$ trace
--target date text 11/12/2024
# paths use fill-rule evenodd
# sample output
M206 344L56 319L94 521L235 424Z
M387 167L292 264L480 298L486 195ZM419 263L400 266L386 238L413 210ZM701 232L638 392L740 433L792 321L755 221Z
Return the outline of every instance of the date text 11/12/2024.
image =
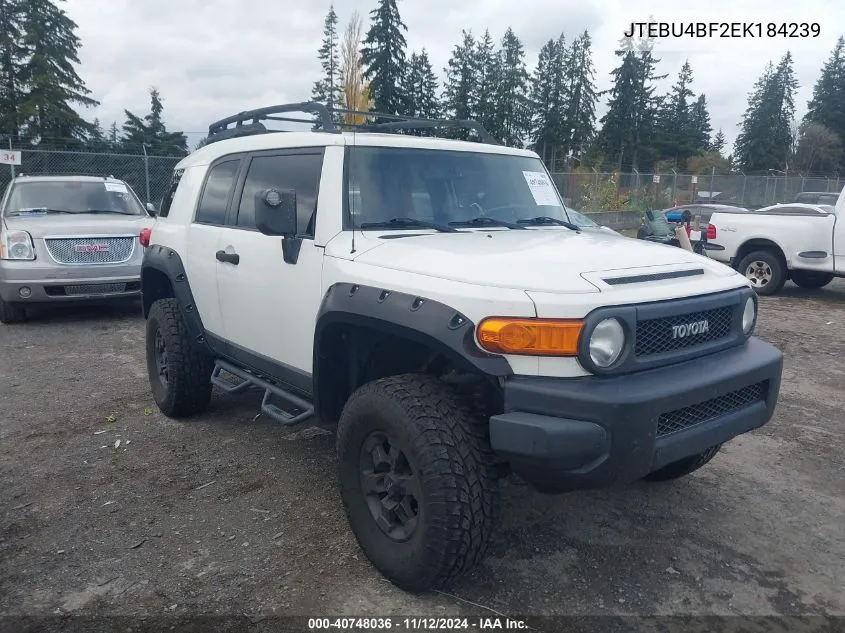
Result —
M504 617L445 618L441 617L389 617L383 618L372 617L368 618L308 618L308 630L361 631L406 630L512 630L529 629L528 625L522 620Z

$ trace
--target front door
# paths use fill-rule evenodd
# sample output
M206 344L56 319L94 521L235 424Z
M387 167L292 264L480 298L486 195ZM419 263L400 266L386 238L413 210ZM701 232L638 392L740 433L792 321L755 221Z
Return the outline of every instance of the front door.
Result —
M217 278L222 317L228 343L251 364L261 369L269 361L283 375L275 374L296 386L309 385L312 363L313 342L316 316L322 299L321 280L323 249L314 244L314 223L323 156L322 147L256 153L246 158L246 175L236 189L227 226L220 230ZM254 227L255 194L267 188L292 189L296 192L298 227L301 245L296 263L284 262L281 237L263 235Z

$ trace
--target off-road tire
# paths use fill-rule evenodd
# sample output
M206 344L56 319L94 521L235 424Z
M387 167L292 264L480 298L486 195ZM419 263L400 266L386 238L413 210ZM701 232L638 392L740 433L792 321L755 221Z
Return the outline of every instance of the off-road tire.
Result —
M767 250L762 250L749 253L740 261L737 267L738 272L746 277L746 272L751 264L758 261L764 263L771 271L771 278L765 285L761 286L754 284L754 289L757 294L763 296L767 296L774 295L782 289L787 279L787 272L786 267L782 259L774 252Z
M357 389L346 403L338 425L336 445L338 454L341 497L349 523L362 550L378 570L394 584L408 591L421 592L442 587L469 571L483 558L499 517L500 490L486 421L474 414L452 387L427 375L407 374L375 380ZM403 543L389 537L376 522L367 503L362 484L362 454L365 441L373 432L390 434L404 454L410 469L417 477L422 498L419 503L416 528Z
M206 409L210 400L212 388L210 380L213 369L212 359L189 335L181 310L176 299L168 298L155 301L150 309L146 325L146 358L151 388L155 402L163 413L169 417L176 418L188 417L200 413ZM166 382L160 379L156 356L156 334L159 330L166 350Z
M834 274L813 271L799 270L793 270L790 275L791 280L798 286L804 289L818 289L823 287L830 283L834 278Z
M660 482L674 480L685 476L701 468L710 462L720 450L721 445L716 445L696 455L690 456L669 464L656 471L649 474L644 479L650 482Z
M7 302L0 297L0 323L7 324L17 323L26 320L26 313L24 307L20 305Z

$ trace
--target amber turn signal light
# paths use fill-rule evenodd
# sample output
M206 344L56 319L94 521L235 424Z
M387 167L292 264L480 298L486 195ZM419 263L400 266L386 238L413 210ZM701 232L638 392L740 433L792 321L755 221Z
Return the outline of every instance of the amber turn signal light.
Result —
M477 335L480 346L487 351L495 353L527 355L570 356L577 355L580 335L583 328L583 322L579 320L559 320L528 318L491 317L483 320L477 328Z

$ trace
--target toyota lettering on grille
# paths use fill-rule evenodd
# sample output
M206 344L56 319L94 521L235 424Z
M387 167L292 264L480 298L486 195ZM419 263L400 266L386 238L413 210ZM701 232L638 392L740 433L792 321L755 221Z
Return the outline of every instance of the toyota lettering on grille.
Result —
M93 244L83 244L75 245L74 248L75 252L80 253L102 253L110 251L110 246L106 243L97 243Z
M705 334L709 332L709 320L702 320L694 322L672 326L672 335L675 340L685 338L689 336L695 336Z

